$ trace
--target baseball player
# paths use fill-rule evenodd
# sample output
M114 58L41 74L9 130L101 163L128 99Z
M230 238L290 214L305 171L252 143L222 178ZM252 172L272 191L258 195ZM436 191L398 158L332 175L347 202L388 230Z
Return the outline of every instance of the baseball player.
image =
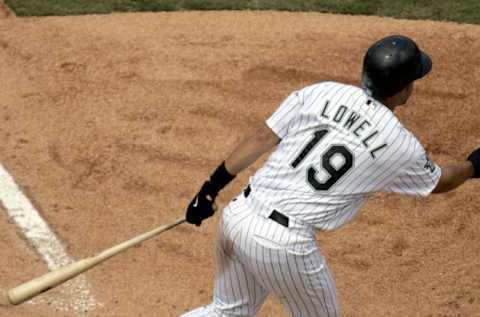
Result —
M335 230L353 219L367 199L375 192L392 192L422 197L452 190L471 178L480 177L480 149L473 151L466 160L440 167L429 159L425 150L416 137L403 126L393 112L397 107L406 103L412 93L414 81L427 75L432 67L431 58L419 49L414 41L404 36L389 36L373 44L364 55L362 75L362 88L335 82L321 82L293 92L252 136L237 146L231 154L212 174L188 206L186 216L187 221L198 226L216 211L215 199L218 193L238 174L264 153L274 148L264 166L255 173L244 190L224 208L219 230L216 250L217 264L213 302L183 315L184 317L219 316L255 316L269 293L276 295L292 316L334 317L340 315L335 283L326 261L316 243L315 231Z

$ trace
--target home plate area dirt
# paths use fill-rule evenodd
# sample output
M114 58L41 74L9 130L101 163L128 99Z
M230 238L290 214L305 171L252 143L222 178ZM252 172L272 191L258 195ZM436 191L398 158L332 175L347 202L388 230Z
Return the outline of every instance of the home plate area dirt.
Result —
M417 83L410 102L396 112L402 123L417 136L435 161L441 164L463 159L480 144L480 121L477 96L480 83L480 28L472 25L305 13L247 12L179 12L36 18L9 18L0 20L0 162L11 174L73 258L84 258L182 216L185 208L207 176L243 138L251 134L291 91L326 79L358 84L363 53L373 41L391 33L411 36L433 58L433 73ZM335 276L343 317L418 316L480 316L480 182L471 181L451 193L420 199L384 194L373 196L355 221L334 232L319 232L316 239ZM0 307L0 316L177 316L190 309L211 302L214 271L214 247L218 215L198 228L185 223L84 273L94 304L82 310L74 305L58 305L60 298L77 295L53 288L31 302L13 307ZM49 270L2 208L0 215L0 287L6 290ZM247 184L249 176L262 164L264 157L241 174L219 197L218 202L221 208ZM275 298L269 298L258 316L288 316Z

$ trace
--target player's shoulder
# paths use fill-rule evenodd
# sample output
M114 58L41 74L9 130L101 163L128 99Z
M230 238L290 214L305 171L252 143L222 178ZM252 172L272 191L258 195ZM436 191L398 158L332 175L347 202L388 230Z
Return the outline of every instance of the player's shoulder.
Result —
M356 86L339 82L333 81L322 81L307 86L302 89L304 91L320 90L341 89L348 89L355 90L359 91L362 90L361 88Z
M425 153L424 147L416 136L412 132L407 129L398 121L397 121L395 137L394 141L398 146L398 152L404 159L408 160L413 158L417 158Z
M336 94L337 96L344 95L349 93L351 94L360 93L364 90L359 87L352 85L338 82L334 81L321 81L323 82L318 82L311 85L307 86L302 89L298 91L304 98L304 99L308 99L308 97L312 96L316 97L320 95L326 98L333 98Z

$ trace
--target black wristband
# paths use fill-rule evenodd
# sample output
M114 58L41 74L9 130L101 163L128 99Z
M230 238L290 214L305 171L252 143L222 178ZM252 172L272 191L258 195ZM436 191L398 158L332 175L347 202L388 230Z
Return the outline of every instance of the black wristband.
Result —
M218 194L218 192L222 189L236 177L236 175L232 175L227 171L225 166L225 162L221 162L223 163L219 166L217 168L214 172L210 177L209 183L208 186L208 192L214 199Z

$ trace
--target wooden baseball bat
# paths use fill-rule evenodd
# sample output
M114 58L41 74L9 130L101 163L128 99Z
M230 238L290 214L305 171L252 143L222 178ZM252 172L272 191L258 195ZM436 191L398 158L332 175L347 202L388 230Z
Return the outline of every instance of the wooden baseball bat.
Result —
M129 240L112 247L94 256L80 260L50 272L22 284L7 291L5 295L8 303L15 305L22 303L46 291L59 285L84 272L90 269L108 259L138 244L178 225L186 221L183 219L179 219L169 224L164 225L135 237Z

